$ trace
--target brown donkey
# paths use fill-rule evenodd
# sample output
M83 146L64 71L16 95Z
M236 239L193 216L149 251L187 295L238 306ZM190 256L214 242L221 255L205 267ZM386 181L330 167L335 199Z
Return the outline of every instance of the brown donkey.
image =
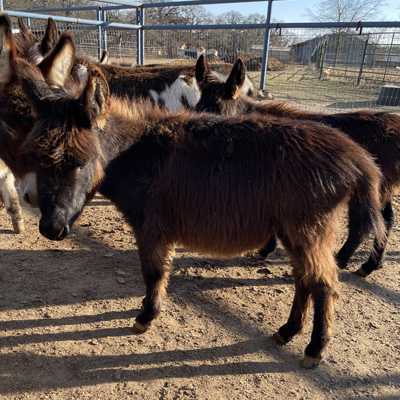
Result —
M21 57L32 63L37 64L50 52L57 42L58 34L56 26L53 20L49 18L45 34L41 41L38 41L28 27L24 23L22 18L18 19L19 28L19 32L16 36L15 51ZM4 161L0 159L0 196L3 202L7 212L11 218L14 230L17 233L24 231L24 224L23 215L17 190L15 178L9 167ZM10 111L13 107L9 107L8 100L4 101L4 97L0 97L0 111L3 119L7 119L6 113L10 117ZM10 86L5 87L2 84L3 76L0 76L0 84L2 87L2 91L6 97ZM21 115L20 118L16 118L15 122L24 124L23 120L29 118L27 115ZM9 82L9 77L5 75L5 80ZM14 107L20 107L15 101Z
M197 106L197 111L205 111L230 116L257 113L267 116L285 117L294 120L312 120L339 129L364 148L373 156L380 168L383 175L383 182L381 190L382 212L386 229L386 237L385 241L375 240L373 250L369 258L360 268L357 273L362 276L366 276L381 267L389 233L394 223L394 215L392 205L392 197L394 189L400 182L400 117L390 113L365 111L326 115L321 113L310 113L293 108L286 104L268 101L264 102L257 101L241 95L239 90L244 81L245 67L239 59L234 66L227 82L222 82L209 73L202 86L202 96ZM356 202L350 200L349 207L349 236L337 256L338 265L342 268L346 267L350 258L363 240L364 236L360 226L363 222ZM259 253L265 257L276 248L276 240L274 236L267 245ZM208 69L204 63L200 68Z
M301 122L280 118L265 119L257 115L241 118L224 118L207 114L199 115L189 113L167 114L147 103L130 103L110 97L107 83L100 70L90 70L86 85L80 96L72 95L48 85L37 68L27 65L19 69L21 88L29 98L36 115L35 124L19 149L24 165L36 174L41 215L40 232L50 240L63 240L96 190L113 201L134 229L147 290L142 309L133 328L139 333L146 331L160 311L162 298L166 288L175 246L179 244L202 253L230 256L261 246L276 232L291 256L296 285L295 295L289 319L274 336L280 345L289 342L302 328L309 299L314 302L314 321L311 341L305 350L304 367L316 366L331 335L337 284L337 273L333 254L335 217L338 208L352 196L363 216L362 232L372 230L383 240L384 232L379 199L380 172L366 151L336 130L313 122ZM64 46L53 60L63 59L63 65L73 64L73 45L64 39ZM1 66L18 64L18 60L1 56ZM8 152L5 146L0 148L0 156ZM7 34L5 43L13 38Z

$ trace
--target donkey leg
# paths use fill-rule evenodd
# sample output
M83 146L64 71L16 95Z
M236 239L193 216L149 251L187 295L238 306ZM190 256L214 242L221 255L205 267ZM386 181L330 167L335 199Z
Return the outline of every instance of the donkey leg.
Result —
M382 211L382 215L384 219L386 231L385 241L379 242L375 239L374 243L374 247L372 252L369 258L356 272L359 276L366 277L374 271L382 267L382 263L388 240L389 235L394 224L394 213L391 200L389 200L385 205Z
M273 235L265 246L258 251L259 255L264 258L267 258L269 254L273 252L276 249L277 245L277 239L275 235Z
M1 193L5 206L7 213L10 215L15 233L20 233L24 231L24 224L21 206L19 201L19 197L15 185L15 180L11 172L8 172L4 179L1 183Z
M305 368L313 368L318 366L322 357L322 353L329 341L331 336L332 326L334 314L334 304L336 295L333 287L321 282L313 287L311 293L314 304L314 309L313 328L310 342L305 350L305 356L302 362L302 366Z
M142 272L146 287L146 295L143 301L143 307L136 319L133 329L135 333L143 333L148 330L153 320L160 314L162 298L164 296L169 276L173 250L173 246L159 242L152 245L145 242L146 246L139 246L139 251L141 262Z
M295 238L296 243L291 243L279 237L291 255L292 262L296 279L296 294L289 320L287 324L282 326L278 333L285 344L285 339L291 339L290 334L299 333L305 318L308 300L312 297L314 304L314 317L311 341L305 351L305 356L302 362L303 367L312 368L318 365L322 357L322 353L330 338L333 319L337 280L337 269L333 254L335 224L334 219L328 220L320 227L320 231L313 241L313 237Z
M295 293L293 302L288 322L281 327L279 329L273 336L273 338L277 344L282 345L286 344L297 334L301 331L303 327L307 309L308 302L310 295L310 291L308 287L304 285L300 279L296 278L295 285Z
M352 256L361 243L364 237L362 230L360 227L362 223L364 217L359 211L358 207L350 201L349 205L348 220L348 227L349 231L347 240L339 251L336 257L337 264L339 268L344 269L346 268L349 261Z

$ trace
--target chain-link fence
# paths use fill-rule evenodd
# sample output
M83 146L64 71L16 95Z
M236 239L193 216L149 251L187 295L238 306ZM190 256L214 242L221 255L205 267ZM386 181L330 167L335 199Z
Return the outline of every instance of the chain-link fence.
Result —
M266 74L266 88L275 98L294 102L305 107L338 111L357 108L369 108L400 109L400 25L387 28L376 23L373 28L343 24L339 27L316 28L316 24L301 24L302 28L288 27L292 24L271 24L269 32L268 67ZM79 53L97 59L104 49L108 50L109 62L127 65L135 65L137 61L144 60L144 64L165 63L194 63L199 54L205 54L210 62L233 63L238 57L242 58L255 85L259 85L262 80L266 25L258 24L214 26L210 29L205 26L156 26L143 24L137 28L118 27L122 21L137 25L140 21L136 7L128 9L91 7L84 10L58 10L49 14L71 18L75 21L57 21L60 31L68 30L73 32ZM28 21L35 34L42 36L47 22L30 14ZM76 18L89 19L99 24L86 24ZM152 24L157 18L152 14ZM137 56L142 53L142 58Z
M268 78L268 87L276 96L285 100L291 100L311 106L316 106L339 110L344 110L352 108L364 108L391 107L400 106L400 30L396 29L380 30L375 29L365 30L361 33L354 31L336 31L301 29L303 30L286 30L281 33L287 40L288 45L284 47L285 69L281 71L270 72ZM277 59L284 62L280 55L276 54ZM272 47L270 54L275 53Z

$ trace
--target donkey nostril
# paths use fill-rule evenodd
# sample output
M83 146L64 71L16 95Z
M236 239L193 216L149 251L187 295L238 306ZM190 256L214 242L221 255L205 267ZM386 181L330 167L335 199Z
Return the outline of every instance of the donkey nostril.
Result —
M25 202L29 204L31 204L30 198L28 193L25 193L23 197Z
M67 225L65 225L61 231L59 233L58 238L63 238L67 236L69 234L70 230L69 226Z

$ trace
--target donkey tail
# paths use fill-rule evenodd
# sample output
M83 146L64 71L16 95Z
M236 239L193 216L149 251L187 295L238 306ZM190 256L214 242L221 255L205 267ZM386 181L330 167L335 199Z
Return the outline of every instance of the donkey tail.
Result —
M381 172L374 162L362 162L358 167L361 172L352 197L350 201L350 206L357 219L357 224L360 236L365 237L372 231L375 235L377 242L383 244L386 238L386 231L383 217L381 212L382 208L383 184Z

